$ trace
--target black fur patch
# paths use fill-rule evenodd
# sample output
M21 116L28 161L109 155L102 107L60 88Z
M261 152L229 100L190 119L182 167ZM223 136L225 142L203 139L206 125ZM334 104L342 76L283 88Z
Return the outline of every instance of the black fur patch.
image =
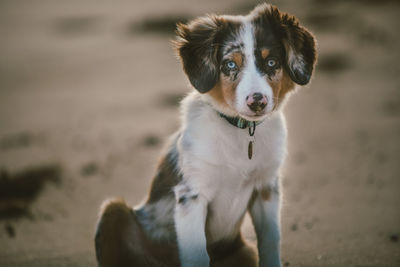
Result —
M269 43L260 38L257 38L267 31L265 30L261 30L257 32L256 37L255 62L257 68L259 72L270 77L274 76L277 70L281 68L284 61L284 53L282 48L274 43L275 42ZM264 59L261 55L261 48L265 48L263 47L268 47L269 55ZM270 59L274 59L276 61L276 65L273 67L269 67L267 64Z
M161 160L158 168L157 173L154 178L147 203L155 203L161 199L169 196L174 198L173 187L177 185L182 179L182 175L180 174L177 166L178 158L178 152L176 146L176 139L167 155Z
M254 17L252 22L255 28L256 46L258 48L265 46L272 51L269 56L277 56L281 61L282 65L286 70L293 81L300 85L304 85L308 83L311 77L316 60L316 51L314 38L311 33L301 26L295 17L279 11L276 7L264 4L257 7L252 13ZM259 58L257 67L261 70L265 70L263 63L257 54L256 48L256 58Z

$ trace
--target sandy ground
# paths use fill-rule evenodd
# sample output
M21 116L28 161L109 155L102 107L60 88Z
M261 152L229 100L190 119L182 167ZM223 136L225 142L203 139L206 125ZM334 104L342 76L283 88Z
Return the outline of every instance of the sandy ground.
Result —
M121 196L133 205L139 203L148 190L156 163L166 139L179 125L178 100L190 90L169 42L174 22L206 13L245 13L255 4L251 1L163 1L62 1L46 0L28 1L0 0L0 266L95 266L93 243L94 228L99 205L108 196ZM319 45L319 63L312 84L293 95L285 108L289 132L289 153L283 173L284 197L282 213L282 255L284 266L400 266L400 164L400 68L398 64L400 43L399 26L400 3L394 0L305 0L301 1L275 1L281 9L295 14L316 34ZM250 241L255 239L251 225L247 219L243 230Z

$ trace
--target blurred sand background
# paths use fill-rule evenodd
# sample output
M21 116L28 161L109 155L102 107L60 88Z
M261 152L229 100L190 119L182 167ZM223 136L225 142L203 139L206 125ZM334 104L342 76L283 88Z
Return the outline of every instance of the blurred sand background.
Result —
M255 1L224 0L186 1L89 0L71 1L47 0L0 0L0 266L95 266L93 238L98 209L103 199L112 196L124 197L131 205L138 204L147 193L163 143L179 126L178 102L190 89L169 42L173 37L174 23L207 13L244 14L254 7ZM293 95L285 108L289 132L289 153L283 173L282 254L284 266L400 266L400 79L399 54L400 0L311 0L285 1L273 1L282 10L295 14L318 38L319 62L312 84ZM247 238L255 241L251 225L247 219L244 228Z

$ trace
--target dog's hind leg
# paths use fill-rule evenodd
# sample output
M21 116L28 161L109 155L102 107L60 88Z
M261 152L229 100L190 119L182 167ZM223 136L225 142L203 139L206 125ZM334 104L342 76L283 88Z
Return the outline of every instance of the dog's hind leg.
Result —
M103 203L99 220L97 226L96 234L95 238L96 256L100 267L118 267L151 266L158 266L153 263L151 257L150 259L146 257L145 248L143 245L143 234L132 209L122 200L116 199L106 201Z

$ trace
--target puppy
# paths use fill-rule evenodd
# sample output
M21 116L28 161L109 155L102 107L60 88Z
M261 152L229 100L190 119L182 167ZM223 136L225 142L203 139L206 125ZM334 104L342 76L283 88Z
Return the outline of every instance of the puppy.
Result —
M285 157L286 126L281 107L288 95L298 85L306 85L310 80L316 60L315 40L312 34L300 25L296 18L280 11L274 6L262 4L245 16L209 16L196 19L189 24L178 24L176 46L184 70L194 89L182 102L182 126L172 139L165 155L159 165L148 197L144 204L133 209L120 200L107 201L103 206L97 228L95 240L97 259L101 267L137 266L211 266L248 267L253 266L280 267L280 245L279 214L280 192L279 172ZM258 253L245 243L241 235L240 228L246 212L250 214L257 237Z

